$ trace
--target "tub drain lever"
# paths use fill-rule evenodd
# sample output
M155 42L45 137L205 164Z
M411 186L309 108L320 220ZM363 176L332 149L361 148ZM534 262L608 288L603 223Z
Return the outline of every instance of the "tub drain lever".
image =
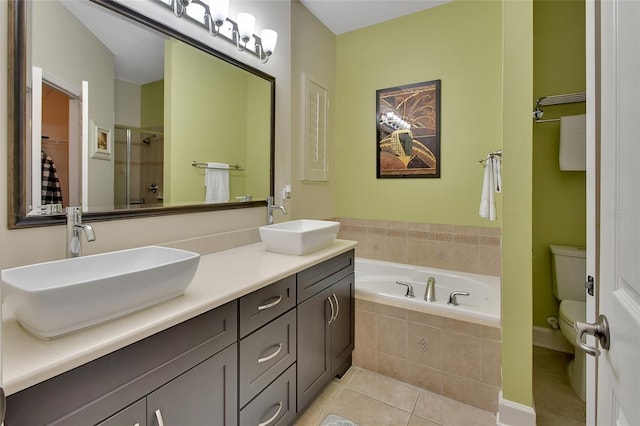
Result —
M414 298L414 291L413 286L409 283L402 281L396 281L396 284L407 286L407 290L405 296L406 297L410 298Z

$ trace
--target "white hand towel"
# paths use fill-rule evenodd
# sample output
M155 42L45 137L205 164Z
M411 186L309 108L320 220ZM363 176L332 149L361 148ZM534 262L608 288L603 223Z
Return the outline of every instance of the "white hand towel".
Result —
M206 188L205 203L220 203L229 201L229 165L225 163L207 163L207 168L205 171L205 186Z
M492 221L497 219L494 192L501 192L501 174L500 157L491 155L488 155L485 162L485 167L482 191L481 200L479 210L479 214L482 218L486 218Z
M571 171L582 171L586 170L586 115L563 116L560 119L559 165L560 170Z

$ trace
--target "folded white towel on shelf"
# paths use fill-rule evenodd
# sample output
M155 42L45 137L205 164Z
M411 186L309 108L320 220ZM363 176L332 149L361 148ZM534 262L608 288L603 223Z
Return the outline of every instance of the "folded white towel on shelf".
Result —
M206 188L205 203L217 203L228 202L230 197L229 190L229 165L225 163L207 163L207 168L205 171L205 186Z
M481 199L479 210L479 214L482 218L486 218L492 221L497 219L495 200L495 193L501 192L501 159L499 156L489 154L486 159Z

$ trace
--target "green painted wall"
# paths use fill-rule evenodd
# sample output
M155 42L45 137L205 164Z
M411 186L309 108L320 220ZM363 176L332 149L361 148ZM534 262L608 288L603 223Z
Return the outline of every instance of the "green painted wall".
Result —
M502 355L503 399L533 407L532 388L532 134L531 101L533 94L533 9L532 0L516 1L503 1L504 85L504 124L503 131L504 145L503 170L502 283L502 316L503 338Z
M586 193L585 172L571 171L560 171L558 164L560 122L534 124L533 178L533 326L548 327L546 317L558 315L558 302L552 293L551 278L551 259L548 245L555 244L586 246ZM582 92L586 89L585 28L585 0L554 1L534 0L534 100L547 95ZM544 118L556 118L564 115L583 114L585 110L585 103L544 107Z
M242 164L248 172L241 175L246 176L245 186L245 193L236 195L251 195L256 199L265 199L269 192L270 172L270 166L267 160L270 156L270 133L264 130L270 128L271 113L264 108L268 106L271 94L270 87L263 80L247 75L247 140L246 159Z
M200 203L205 200L204 170L190 166L192 161L237 164L244 168L244 172L230 172L229 181L231 202L237 196L250 194L262 198L268 193L269 185L267 161L260 168L255 165L257 159L263 159L269 152L269 138L255 136L261 133L267 136L268 120L256 120L258 116L270 116L269 111L260 111L258 105L267 105L270 94L267 83L257 77L249 77L235 66L221 61L210 55L203 55L198 49L169 40L166 45L165 62L165 137L164 166L165 202L174 205L196 202ZM265 179L258 178L252 181L248 191L246 174L254 172L261 176L268 175ZM207 131L201 131L205 122ZM262 85L262 90L255 87Z
M501 1L456 1L432 9L338 36L336 68L337 83L335 102L337 113L336 142L337 158L335 172L338 182L338 216L389 220L468 225L500 226L501 221L490 222L477 216L484 168L477 162L491 151L502 147L502 38ZM376 179L376 90L435 79L441 79L441 179ZM502 199L498 196L498 212Z
M141 98L140 127L145 128L153 127L160 128L164 125L164 80L160 80L152 83L145 84L141 86Z

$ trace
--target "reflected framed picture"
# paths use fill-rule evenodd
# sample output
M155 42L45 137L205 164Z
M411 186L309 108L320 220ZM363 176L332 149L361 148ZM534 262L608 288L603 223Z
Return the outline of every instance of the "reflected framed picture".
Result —
M112 153L112 133L110 128L93 123L93 127L91 158L106 160L110 160Z
M376 90L377 178L439 178L441 170L440 161L440 122L441 80L434 80L424 82Z

